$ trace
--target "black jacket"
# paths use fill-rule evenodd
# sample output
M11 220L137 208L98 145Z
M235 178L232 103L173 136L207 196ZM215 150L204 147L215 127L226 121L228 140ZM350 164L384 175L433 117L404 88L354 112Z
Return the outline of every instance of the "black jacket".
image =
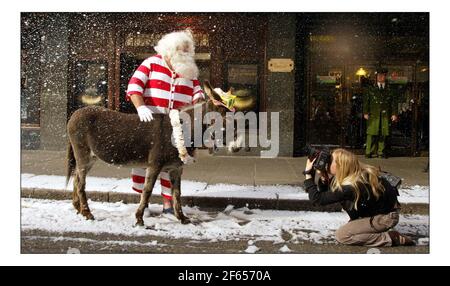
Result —
M385 179L380 178L381 182L385 189L385 191L381 197L377 200L372 194L370 184L360 185L361 195L357 205L357 209L354 208L355 194L352 186L343 186L342 191L331 191L328 185L320 180L318 186L314 183L314 179L312 178L304 181L304 189L308 192L309 198L315 205L326 205L334 203L340 203L342 207L348 214L351 220L367 217L371 217L380 214L388 214L400 206L397 199L398 194L398 190L390 185Z

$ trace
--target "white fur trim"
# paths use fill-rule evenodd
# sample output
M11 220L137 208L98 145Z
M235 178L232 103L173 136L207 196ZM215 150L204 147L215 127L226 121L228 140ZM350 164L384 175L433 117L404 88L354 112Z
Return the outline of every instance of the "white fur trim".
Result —
M182 128L179 115L179 111L175 109L171 110L170 109L169 115L172 127L173 127L173 134L175 141L175 145L178 150L179 154L179 157L184 164L190 164L194 162L194 159L189 155L185 146L184 137L183 138Z

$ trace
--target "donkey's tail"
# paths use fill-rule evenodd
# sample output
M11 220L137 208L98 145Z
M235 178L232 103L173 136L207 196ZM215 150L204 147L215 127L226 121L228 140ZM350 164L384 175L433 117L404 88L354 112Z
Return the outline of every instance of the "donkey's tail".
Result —
M76 161L74 155L72 146L69 140L67 145L66 160L66 189L71 176L72 176L76 166Z

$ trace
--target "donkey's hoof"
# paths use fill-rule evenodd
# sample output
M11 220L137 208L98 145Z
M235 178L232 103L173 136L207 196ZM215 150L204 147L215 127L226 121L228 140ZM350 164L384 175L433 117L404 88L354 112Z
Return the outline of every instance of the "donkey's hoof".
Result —
M95 219L93 215L89 213L90 214L85 215L86 220L95 220Z
M144 227L144 221L141 219L137 219L135 226L140 227Z
M74 202L73 206L75 210L79 213L80 211L80 205L79 204L75 204Z
M187 217L184 216L184 217L180 219L180 222L183 224L187 224L191 223L191 220Z
M77 213L78 214L82 213L81 212L81 209L79 204L73 203L73 206Z
M91 212L88 210L82 210L81 213L86 219L87 220L93 220L95 219Z

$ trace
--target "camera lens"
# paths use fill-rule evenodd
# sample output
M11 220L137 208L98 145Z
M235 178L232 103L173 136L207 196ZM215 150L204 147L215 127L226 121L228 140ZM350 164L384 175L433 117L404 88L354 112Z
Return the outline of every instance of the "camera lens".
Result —
M306 156L311 160L315 158L319 152L318 151L318 150L310 146L306 146L305 149Z

